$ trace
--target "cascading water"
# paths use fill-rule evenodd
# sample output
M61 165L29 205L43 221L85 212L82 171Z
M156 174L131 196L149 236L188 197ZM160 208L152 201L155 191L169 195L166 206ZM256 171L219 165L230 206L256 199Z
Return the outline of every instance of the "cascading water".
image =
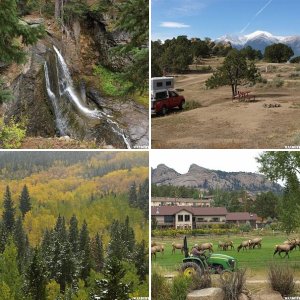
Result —
M86 118L92 120L98 120L105 121L109 125L112 132L116 135L120 137L127 148L131 148L130 143L123 131L120 127L116 121L114 121L110 115L102 111L95 109L92 110L86 106L85 102L84 102L75 89L73 83L71 75L67 65L63 57L57 48L53 46L55 53L56 73L58 89L57 93L51 89L49 74L47 63L45 63L45 73L46 85L47 93L52 103L56 119L56 123L59 131L61 135L65 135L67 131L72 131L66 129L68 122L64 118L61 111L60 102L68 100L77 110L79 114L83 115Z

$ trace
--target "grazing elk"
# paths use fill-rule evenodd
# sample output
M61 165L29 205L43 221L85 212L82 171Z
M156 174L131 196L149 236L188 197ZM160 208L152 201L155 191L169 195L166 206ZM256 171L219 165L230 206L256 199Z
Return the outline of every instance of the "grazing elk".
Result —
M224 242L219 241L218 244L218 249L221 249L225 251L228 250L229 246L231 249L232 251L232 247L234 250L234 246L232 241L228 241Z
M156 261L156 246L152 247L151 248L151 260L152 258L153 256Z
M294 243L290 244L286 243L287 244L277 245L275 246L275 250L273 256L274 256L277 252L282 259L281 253L284 252L285 252L285 256L283 258L287 256L288 256L289 259L289 252L293 250L296 246Z
M253 238L255 239L251 239L249 242L249 249L255 249L256 245L258 248L261 248L262 244L261 246L262 238Z
M209 252L213 252L213 244L211 243L202 243L204 244L200 244L198 247L199 250L209 250Z
M249 249L250 241L251 240L246 240L248 241L242 241L240 245L237 247L237 250L239 253L240 249L243 249L243 252L245 248L247 250L248 247Z
M177 249L181 251L182 254L184 250L184 248L183 244L181 244L173 242L172 245L172 254L174 254L176 250Z

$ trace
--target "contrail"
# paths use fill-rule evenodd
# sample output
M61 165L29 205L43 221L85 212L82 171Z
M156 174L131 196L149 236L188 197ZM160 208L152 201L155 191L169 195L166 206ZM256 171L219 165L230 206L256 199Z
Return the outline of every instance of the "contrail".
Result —
M267 4L260 9L255 15L256 18L259 14L263 12L266 7L267 9L267 6L269 6L273 0L270 0Z
M270 0L258 11L257 12L252 18L250 22L248 22L248 24L239 32L242 33L251 25L251 24L256 18L258 16L271 4L273 0Z

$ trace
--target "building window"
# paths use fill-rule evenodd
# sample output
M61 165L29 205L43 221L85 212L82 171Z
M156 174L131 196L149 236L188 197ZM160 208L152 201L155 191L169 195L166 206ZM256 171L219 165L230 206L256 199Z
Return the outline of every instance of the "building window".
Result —
M183 215L178 215L178 222L183 222Z
M198 217L197 220L197 222L204 222L205 221L204 218Z
M164 223L173 223L174 219L173 220L173 216L164 216Z
M163 85L163 83L161 82L157 82L156 86L158 87L162 87Z
M190 215L185 215L185 222L189 222L190 220Z
M172 85L172 82L170 81L166 81L166 86L168 87Z

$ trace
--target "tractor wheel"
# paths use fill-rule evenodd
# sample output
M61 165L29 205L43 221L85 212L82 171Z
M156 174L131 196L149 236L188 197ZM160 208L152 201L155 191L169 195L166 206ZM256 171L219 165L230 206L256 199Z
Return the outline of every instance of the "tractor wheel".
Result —
M184 275L189 277L195 274L199 275L200 277L203 273L203 270L201 269L199 265L193 262L186 262L188 263L184 263L181 268L181 271Z
M221 280L224 282L228 282L232 279L233 275L233 272L229 270L223 270L220 274Z

